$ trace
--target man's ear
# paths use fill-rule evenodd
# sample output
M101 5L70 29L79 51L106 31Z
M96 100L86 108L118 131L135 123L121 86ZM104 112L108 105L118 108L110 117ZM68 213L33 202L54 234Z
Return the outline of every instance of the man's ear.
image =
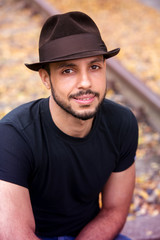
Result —
M44 69L40 69L39 72L39 74L43 83L47 89L51 89L50 78L50 77L46 70Z

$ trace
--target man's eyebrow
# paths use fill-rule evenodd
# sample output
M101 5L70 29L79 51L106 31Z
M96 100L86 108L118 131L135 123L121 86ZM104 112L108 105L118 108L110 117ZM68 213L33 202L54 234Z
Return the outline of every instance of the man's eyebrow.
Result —
M56 69L60 69L64 67L76 67L77 65L71 62L65 61L63 62L57 63L56 68ZM103 62L105 60L101 57L97 57L95 58L87 64L92 64L98 62L96 63L101 62Z
M98 62L103 62L104 61L103 58L98 58L98 57L94 59L89 63L92 64Z
M60 69L64 67L75 67L76 65L72 63L62 62L63 63L59 63L56 67L58 69Z

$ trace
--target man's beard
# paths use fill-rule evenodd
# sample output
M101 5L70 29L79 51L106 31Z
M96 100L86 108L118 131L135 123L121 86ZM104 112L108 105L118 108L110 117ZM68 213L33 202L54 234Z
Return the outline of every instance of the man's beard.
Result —
M55 91L51 82L51 80L50 79L51 89L51 93L54 100L57 104L60 107L66 112L70 114L74 117L83 120L87 120L92 118L95 117L95 116L99 109L106 95L107 89L105 91L104 95L102 99L97 106L94 111L87 111L83 113L79 113L73 110L71 106L69 105L68 105L56 95ZM99 93L94 92L90 90L86 90L88 91L81 91L77 94L74 95L70 95L70 99L75 97L84 95L88 94L92 94L96 96L95 97L99 98ZM85 108L89 107L89 105L82 105L81 108Z

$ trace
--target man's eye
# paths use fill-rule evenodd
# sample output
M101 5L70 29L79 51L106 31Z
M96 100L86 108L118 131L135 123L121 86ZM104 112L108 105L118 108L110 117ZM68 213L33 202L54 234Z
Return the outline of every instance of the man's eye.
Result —
M101 68L97 65L93 65L90 67L94 70Z
M61 73L65 74L69 74L73 72L73 70L71 69L66 69Z

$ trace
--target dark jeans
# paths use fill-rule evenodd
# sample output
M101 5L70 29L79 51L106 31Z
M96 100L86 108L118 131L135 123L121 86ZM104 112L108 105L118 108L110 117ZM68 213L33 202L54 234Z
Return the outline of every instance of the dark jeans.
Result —
M42 240L73 240L76 238L72 237L66 236L62 236L60 237L46 238L39 238ZM114 240L131 240L131 239L123 235L119 234Z

